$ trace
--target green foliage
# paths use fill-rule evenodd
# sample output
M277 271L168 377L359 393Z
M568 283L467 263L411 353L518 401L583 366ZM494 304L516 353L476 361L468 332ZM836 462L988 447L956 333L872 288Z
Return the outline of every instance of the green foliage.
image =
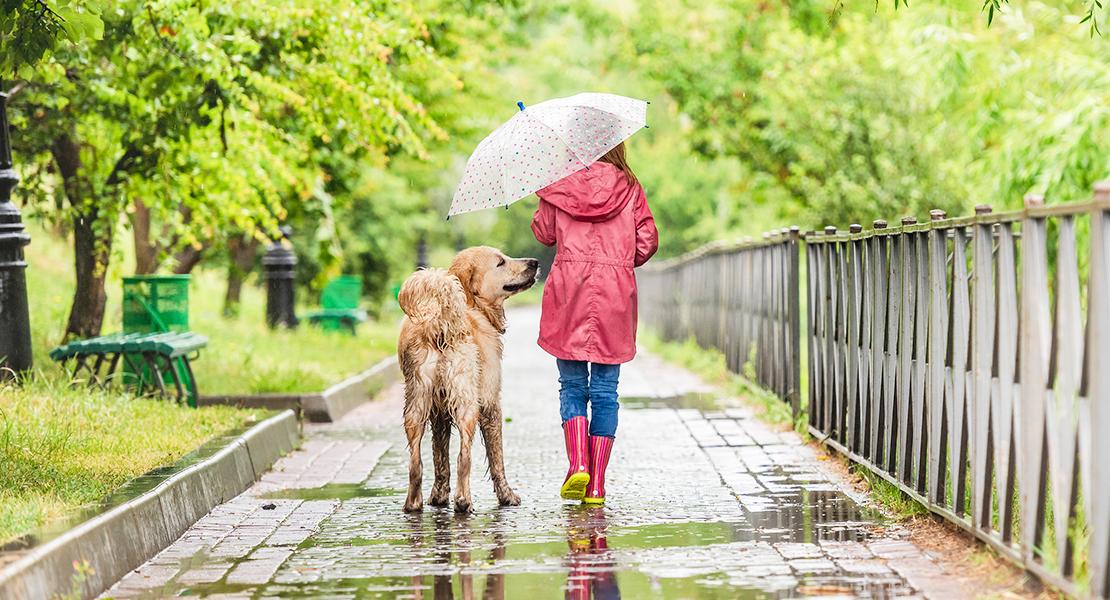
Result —
M345 0L294 5L254 2L234 6L169 0L155 5L122 2L105 19L104 41L61 49L41 64L29 87L14 101L15 122L28 130L17 146L28 156L44 157L58 137L68 133L82 144L83 177L93 183L93 201L116 196L141 197L162 221L185 234L185 244L212 237L228 228L250 231L284 218L286 201L311 199L329 153L343 153L383 165L392 148L423 155L424 140L446 135L421 104L420 86L460 86L427 43L430 33L413 5L387 3L374 12ZM24 194L41 201L50 190L50 179L41 175L24 182Z
M1105 61L1110 41L1102 38L1090 40L1073 25L1080 19L1061 5L1031 3L1027 7L1001 6L990 29L985 26L980 15L943 7L911 8L891 23L891 39L898 44L893 50L909 67L908 72L928 94L929 109L947 117L937 125L937 134L959 141L950 148L966 165L962 176L972 198L1003 208L1020 208L1024 193L1042 193L1049 203L1090 199L1092 182L1110 177L1110 68Z
M503 40L498 31L518 9L480 1L465 9L441 0L365 3L342 0L285 3L260 0L232 5L171 0L150 3L124 0L103 15L104 39L59 47L23 76L13 100L13 122L20 130L14 145L25 180L19 191L32 210L62 224L74 218L92 224L98 248L109 248L116 223L141 200L150 210L156 244L171 249L220 245L225 236L273 234L280 221L311 224L317 285L344 264L341 221L353 207L348 196L362 183L365 170L383 170L396 155L429 158L428 147L442 146L450 133L465 132L472 126L459 108L482 94L480 85L485 54ZM379 266L367 268L369 286L381 294L386 277ZM376 209L367 218L391 218L395 213ZM355 261L381 263L382 254L359 258ZM100 258L94 268L102 272L108 259Z
M811 227L911 214L922 216L931 208L960 209L967 196L952 176L960 165L945 153L951 140L930 135L938 120L919 99L919 89L905 76L904 65L873 52L888 40L874 20L860 15L844 15L833 29L811 27L811 7L801 2L782 8L745 0L723 0L698 7L645 1L641 3L641 26L629 27L636 46L635 57L678 103L680 111L693 122L690 133L693 149L703 156L736 156L749 170L746 187L753 196L771 196L789 222Z
M75 42L81 42L87 39L98 40L102 38L104 25L101 19L102 3L98 0L59 0L52 2L44 0L3 0L0 6L0 74L14 73L18 76L27 79L31 77L36 63L56 49L59 37Z

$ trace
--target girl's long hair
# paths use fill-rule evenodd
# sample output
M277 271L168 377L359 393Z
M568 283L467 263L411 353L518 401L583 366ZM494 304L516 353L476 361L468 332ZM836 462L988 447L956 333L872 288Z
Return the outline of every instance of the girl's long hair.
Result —
M634 186L638 184L638 179L627 162L624 142L622 142L598 159L599 161L609 163L621 169L625 175L630 186Z

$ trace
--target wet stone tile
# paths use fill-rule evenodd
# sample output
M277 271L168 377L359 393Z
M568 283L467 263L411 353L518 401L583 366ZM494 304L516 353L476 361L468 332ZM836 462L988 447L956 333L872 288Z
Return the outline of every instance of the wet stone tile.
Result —
M824 556L824 552L817 544L807 543L779 543L774 545L775 549L781 554L783 558L790 560L802 558L815 558Z
M797 574L809 574L833 572L839 569L831 560L824 558L804 558L802 559L790 560L788 564Z

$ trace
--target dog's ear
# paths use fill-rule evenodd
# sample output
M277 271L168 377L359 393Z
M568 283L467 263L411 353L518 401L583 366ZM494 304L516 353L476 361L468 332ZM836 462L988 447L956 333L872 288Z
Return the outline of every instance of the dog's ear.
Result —
M452 275L456 276L459 280L466 298L467 304L471 306L475 305L475 296L472 285L476 269L472 261L464 259L460 260L461 255L453 261L449 271Z

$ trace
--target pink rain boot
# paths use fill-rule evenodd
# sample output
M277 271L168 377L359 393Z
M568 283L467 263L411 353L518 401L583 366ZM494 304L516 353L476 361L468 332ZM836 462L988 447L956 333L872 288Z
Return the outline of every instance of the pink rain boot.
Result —
M614 440L613 438L598 436L589 436L589 482L583 502L587 504L604 504L605 494L604 484L606 468L609 460Z
M561 498L575 500L582 500L590 481L589 468L587 464L589 460L588 439L588 421L586 417L578 416L566 421L563 426L568 458L570 465L566 479L561 489Z

